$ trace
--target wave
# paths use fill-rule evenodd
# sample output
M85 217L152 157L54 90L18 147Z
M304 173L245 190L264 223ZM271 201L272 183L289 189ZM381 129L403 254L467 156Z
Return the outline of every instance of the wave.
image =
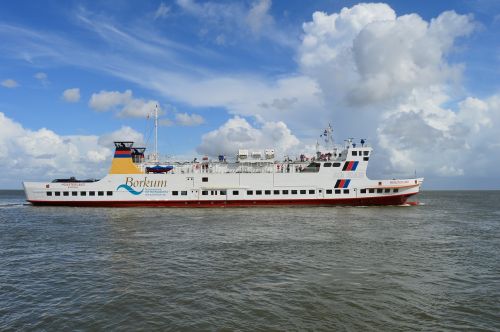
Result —
M121 184L123 185L119 185L116 190L118 190L122 188L125 189L131 193L131 194L135 195L139 195L144 191L144 187L141 191L137 191L135 190L131 187L125 184Z

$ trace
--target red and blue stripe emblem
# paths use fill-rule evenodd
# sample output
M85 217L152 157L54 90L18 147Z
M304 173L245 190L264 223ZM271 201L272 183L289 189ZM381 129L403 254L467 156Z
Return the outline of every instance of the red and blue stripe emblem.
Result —
M348 188L349 185L351 180L349 179L338 179L335 184L335 188Z
M114 158L131 158L131 151L129 150L116 150L114 156Z
M343 171L356 171L357 167L359 163L359 161L348 161L347 163L346 161L343 167Z

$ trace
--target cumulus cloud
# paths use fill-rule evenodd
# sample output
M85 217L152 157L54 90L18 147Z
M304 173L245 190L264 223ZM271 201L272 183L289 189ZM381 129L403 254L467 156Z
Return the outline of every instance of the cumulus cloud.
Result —
M102 146L109 147L114 147L114 141L133 141L135 146L144 146L145 143L143 135L132 128L127 126L124 126L119 129L113 132L103 135L98 138L98 144Z
M327 14L319 12L314 13L312 21L304 24L304 35L299 54L299 62L303 71L317 79L324 93L331 98L349 105L358 106L373 105L373 103L385 103L407 97L413 89L453 81L459 78L462 67L446 62L446 55L451 51L456 38L470 34L475 27L470 16L459 15L452 11L442 13L428 23L415 13L398 17L392 8L385 4L359 4L349 8L343 8L339 13Z
M334 112L336 123L354 130L361 128L377 147L376 152L380 160L374 159L379 174L407 176L417 169L427 175L442 176L474 175L473 165L491 163L495 144L490 144L488 148L477 137L481 137L489 142L498 142L497 136L492 129L500 125L494 117L496 106L494 97L484 99L466 97L461 101L456 99L457 92L461 92L461 77L464 65L450 61L449 56L454 50L459 39L472 34L476 25L471 16L458 14L447 10L428 22L416 14L398 16L392 8L385 4L362 3L331 14L315 12L311 21L303 24L304 33L298 55L298 62L303 73L317 82L326 106L341 110Z
M27 129L17 122L0 112L0 163L5 167L0 175L0 182L4 187L19 188L22 180L50 180L54 178L76 176L81 178L102 177L107 173L114 148L113 141L115 139L143 141L142 135L128 127L124 127L114 132L100 137L95 135L59 135L53 131L45 128L34 130Z
M400 105L399 108L384 114L384 120L378 129L378 138L381 146L388 157L390 163L389 172L399 171L408 174L417 169L426 173L442 176L458 176L466 174L473 175L476 163L496 163L500 161L497 144L500 139L493 128L500 126L500 119L494 115L500 111L500 106L496 102L498 97L494 96L484 100L470 97L459 103L457 112L442 106L447 100L446 94L438 91L413 93L413 97L406 103Z
M230 119L219 128L202 136L202 142L196 151L202 154L216 156L220 154L229 155L236 155L238 149L256 149L275 148L279 154L284 154L297 147L301 143L291 132L284 122L266 122L259 128L254 127L243 118L237 116Z
M93 93L89 101L89 106L93 109L97 111L108 111L114 108L114 107L123 105L129 102L132 98L132 90L127 90L123 93L116 91L105 91L103 90L98 93Z
M18 82L12 79L6 79L1 82L1 85L6 88L14 88L19 86Z
M205 121L203 117L197 114L179 113L175 115L176 122L181 125L184 126L197 126L203 124Z
M103 90L98 93L93 93L89 101L89 107L97 111L103 112L108 111L117 111L118 116L123 117L147 117L155 109L156 105L160 106L158 101L154 100L146 100L139 98L133 98L132 92L130 89L123 92L113 91L105 91Z
M78 88L71 88L65 90L62 95L63 100L70 103L75 103L79 101L80 99L80 89Z

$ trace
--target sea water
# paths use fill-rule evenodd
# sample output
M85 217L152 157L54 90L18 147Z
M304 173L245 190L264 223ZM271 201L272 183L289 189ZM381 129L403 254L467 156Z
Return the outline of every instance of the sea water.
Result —
M378 207L223 208L213 209L36 207L25 204L23 192L1 191L0 196L0 330L194 330L290 331L299 330L345 330L350 331L381 330L500 330L500 191L437 191L421 193L419 206Z

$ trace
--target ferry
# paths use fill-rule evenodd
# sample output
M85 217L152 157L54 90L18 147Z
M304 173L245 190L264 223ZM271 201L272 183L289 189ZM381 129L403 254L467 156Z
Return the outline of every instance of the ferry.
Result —
M73 177L45 182L23 182L27 201L34 205L90 207L220 207L287 206L348 206L403 205L411 197L419 193L424 178L370 180L366 174L369 161L372 157L373 149L365 140L347 139L343 145L333 145L332 127L328 126L321 135L325 140L326 146L322 151L317 143L316 154L311 157L301 155L294 158L276 158L275 149L240 149L232 161L223 154L212 160L207 156L187 162L159 162L157 148L157 112L155 112L155 138L154 153L146 158L144 147L135 147L131 141L114 141L115 149L109 173L101 179L79 180Z

